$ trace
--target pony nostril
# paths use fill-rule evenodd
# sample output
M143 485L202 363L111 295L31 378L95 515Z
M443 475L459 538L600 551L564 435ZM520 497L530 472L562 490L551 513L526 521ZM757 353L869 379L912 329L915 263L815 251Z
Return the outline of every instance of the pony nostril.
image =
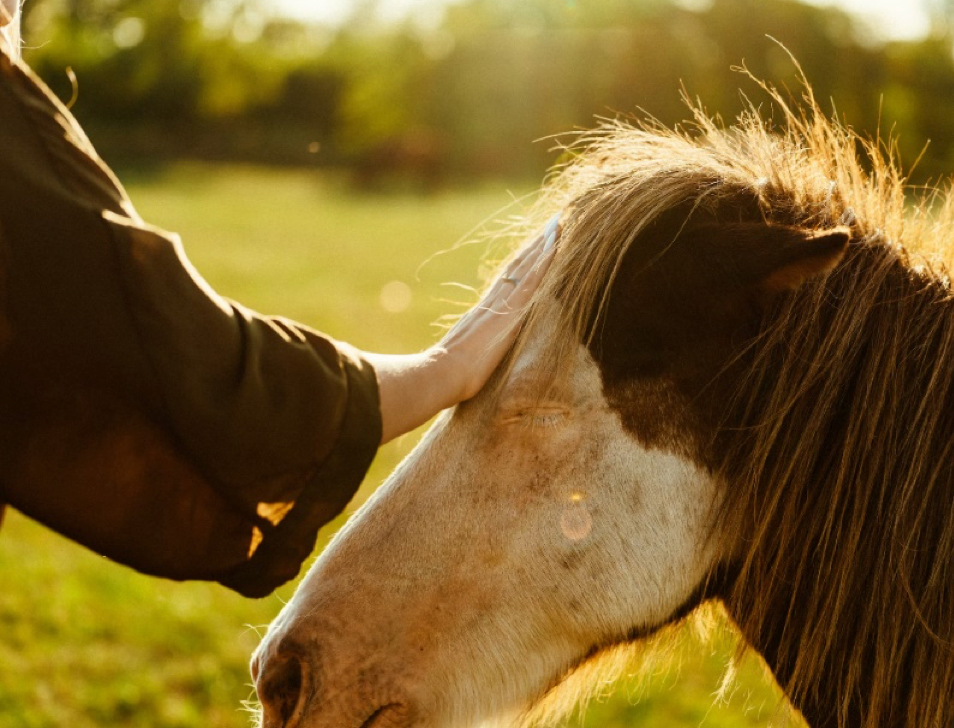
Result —
M293 728L298 722L303 705L303 686L305 678L305 668L302 661L296 656L279 656L262 665L253 664L253 673L261 669L260 679L256 681L258 696L263 708L264 717L263 728Z

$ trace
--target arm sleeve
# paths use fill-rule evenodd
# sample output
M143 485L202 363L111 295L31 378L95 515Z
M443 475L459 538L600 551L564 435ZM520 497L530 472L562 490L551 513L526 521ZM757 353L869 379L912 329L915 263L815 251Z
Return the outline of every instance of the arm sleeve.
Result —
M215 294L188 262L177 238L106 212L105 220L114 242L125 299L143 351L152 368L171 429L198 467L212 482L228 484L229 499L243 512L257 514L262 539L248 565L223 581L236 586L266 560L274 570L280 561L292 577L313 547L318 527L338 514L352 496L369 465L382 436L376 380L372 368L352 348L286 319L261 316Z
M248 596L262 596L296 575L314 546L319 528L340 513L359 485L380 442L381 428L377 386L373 369L355 350L292 321L259 315L217 295L188 263L177 238L141 222L115 178L99 159L69 113L25 67L0 53L0 344L0 500L112 559L147 573L171 578L216 580Z

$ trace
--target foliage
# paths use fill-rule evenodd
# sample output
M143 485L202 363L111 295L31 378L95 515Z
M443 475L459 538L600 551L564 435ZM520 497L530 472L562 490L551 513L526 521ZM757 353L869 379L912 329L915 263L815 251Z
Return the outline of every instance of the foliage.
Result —
M752 86L730 68L741 63L778 85L792 82L796 70L782 45L798 59L821 99L830 98L849 124L872 135L900 131L903 160L911 166L931 139L916 179L947 174L954 156L954 137L946 133L954 121L954 60L951 53L951 2L933 0L935 22L932 36L916 42L882 43L841 11L790 0L667 0L559 2L552 0L465 0L449 5L441 17L385 24L376 19L373 1L360 2L351 20L336 28L308 27L271 16L261 0L181 0L169 4L140 0L42 0L26 19L28 58L66 99L73 95L62 69L70 65L79 78L78 116L89 125L109 156L144 155L219 157L298 163L350 164L364 171L361 178L404 171L433 185L452 175L539 174L554 161L553 142L533 142L594 123L594 117L646 112L671 125L687 116L678 90L700 96L710 111L733 118Z

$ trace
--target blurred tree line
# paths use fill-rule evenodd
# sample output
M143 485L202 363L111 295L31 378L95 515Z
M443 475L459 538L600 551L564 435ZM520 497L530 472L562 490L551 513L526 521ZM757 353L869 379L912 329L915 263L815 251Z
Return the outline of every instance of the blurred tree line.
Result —
M954 171L954 58L952 51L954 0L928 0L934 17L932 33L919 41L883 43L842 11L783 0L462 0L429 17L387 24L379 19L374 0L357 1L350 19L333 29L275 17L260 0L31 0L25 6L26 58L64 100L75 100L74 110L109 161L180 156L349 166L358 185L371 188L397 176L429 188L459 176L540 174L554 159L552 135L595 125L595 117L648 114L670 125L688 116L679 88L730 120L745 103L739 89L758 100L757 88L731 68L742 63L756 75L798 92L795 69L779 42L799 60L818 97L849 124L872 135L899 131L901 158L909 167L920 157L913 180L935 179ZM67 68L79 79L74 89Z

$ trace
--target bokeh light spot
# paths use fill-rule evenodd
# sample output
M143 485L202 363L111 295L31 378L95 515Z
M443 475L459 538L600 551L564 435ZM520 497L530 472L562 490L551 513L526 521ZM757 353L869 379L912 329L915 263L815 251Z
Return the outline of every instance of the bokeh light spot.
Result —
M405 311L410 307L413 295L409 286L401 281L394 280L384 285L380 292L379 298L381 307L386 311L392 313L400 313Z
M120 20L115 26L113 30L113 41L117 48L124 49L132 48L139 45L144 39L146 30L145 23L141 18L135 17L127 17Z

